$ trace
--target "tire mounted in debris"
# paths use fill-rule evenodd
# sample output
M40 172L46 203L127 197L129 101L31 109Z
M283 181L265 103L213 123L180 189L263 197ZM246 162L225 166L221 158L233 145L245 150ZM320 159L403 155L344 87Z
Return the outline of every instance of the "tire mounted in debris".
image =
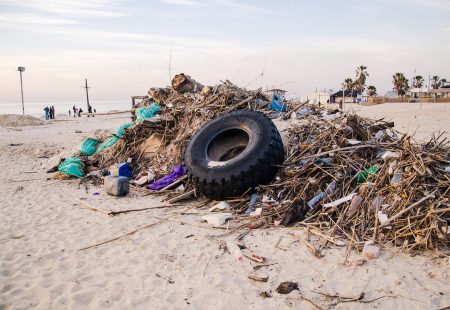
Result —
M189 176L193 181L196 191L211 199L222 200L232 197L238 197L250 189L254 189L261 184L267 184L271 182L284 159L284 151L281 137L273 122L262 113L245 110L232 112L209 122L200 129L192 138L187 147L185 155L185 164Z

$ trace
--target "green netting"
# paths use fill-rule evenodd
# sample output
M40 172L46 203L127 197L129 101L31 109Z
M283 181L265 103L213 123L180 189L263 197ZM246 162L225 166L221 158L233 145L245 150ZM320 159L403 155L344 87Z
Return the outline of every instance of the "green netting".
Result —
M70 158L66 158L64 162L63 162L58 166L58 170L63 173L69 175L75 176L78 177L82 177L84 174L82 170L82 164L80 159L76 157L68 157Z
M87 139L83 141L80 148L80 152L85 155L89 156L95 153L97 146L99 143L99 141L95 139L89 138L87 138Z
M114 136L112 137L111 137L106 140L101 144L99 146L96 152L96 153L100 153L103 150L115 144L119 139L118 137Z
M157 103L152 103L150 106L146 107L139 108L135 111L136 117L136 121L139 121L144 119L153 117L158 113L159 113L161 109Z
M96 152L97 154L101 152L103 150L115 144L119 139L119 137L122 137L125 131L125 129L133 125L133 122L129 122L129 123L124 124L117 128L113 136L104 141L103 143L99 145Z
M125 129L129 128L130 127L134 124L133 122L129 122L127 123L126 123L122 125L118 128L116 129L115 134L116 136L121 137L122 137L125 131Z

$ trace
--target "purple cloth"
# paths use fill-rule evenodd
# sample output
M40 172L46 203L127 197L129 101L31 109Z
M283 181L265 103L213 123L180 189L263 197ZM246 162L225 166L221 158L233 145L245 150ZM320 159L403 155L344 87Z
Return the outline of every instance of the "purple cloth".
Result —
M163 188L171 184L186 173L185 168L183 165L176 165L169 174L164 177L159 179L153 183L147 186L147 189L156 190L162 189Z

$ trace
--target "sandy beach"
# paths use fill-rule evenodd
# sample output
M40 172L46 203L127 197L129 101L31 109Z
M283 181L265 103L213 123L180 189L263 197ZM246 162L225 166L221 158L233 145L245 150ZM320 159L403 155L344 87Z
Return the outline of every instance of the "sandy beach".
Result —
M48 180L46 171L61 158L76 151L84 138L98 130L112 130L129 120L128 116L116 115L91 118L60 117L43 125L19 127L0 127L0 169L2 173L2 197L0 201L0 309L282 309L442 309L450 306L450 260L433 252L412 256L391 247L382 248L381 256L373 260L364 260L360 252L350 251L344 246L331 246L323 258L317 258L308 250L303 237L304 231L298 228L277 228L251 231L242 241L248 251L267 258L267 266L258 266L249 260L237 261L222 245L227 242L235 242L237 234L228 234L226 229L214 229L199 220L206 211L185 206L169 206L158 197L146 196L133 192L122 198L109 197L101 188L92 185L79 187L76 180L60 181ZM445 136L450 137L450 104L385 104L371 107L352 106L360 115L394 121L398 130L416 135L417 139L422 140L439 131L446 131ZM275 289L283 281L297 282L300 288L287 295L278 294ZM155 207L150 210L108 217L107 212L143 207ZM268 282L260 282L249 279L248 275L268 278ZM122 238L95 247L83 249L116 237ZM271 296L266 299L260 294L264 292Z

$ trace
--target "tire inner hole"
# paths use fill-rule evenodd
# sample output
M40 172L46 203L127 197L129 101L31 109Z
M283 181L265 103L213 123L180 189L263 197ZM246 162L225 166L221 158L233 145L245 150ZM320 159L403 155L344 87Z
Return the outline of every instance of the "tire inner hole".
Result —
M207 154L210 159L214 161L227 161L232 159L236 157L243 152L246 148L248 144L249 140L249 136L245 130L237 128L233 128L222 132L213 138L210 142L207 149Z

